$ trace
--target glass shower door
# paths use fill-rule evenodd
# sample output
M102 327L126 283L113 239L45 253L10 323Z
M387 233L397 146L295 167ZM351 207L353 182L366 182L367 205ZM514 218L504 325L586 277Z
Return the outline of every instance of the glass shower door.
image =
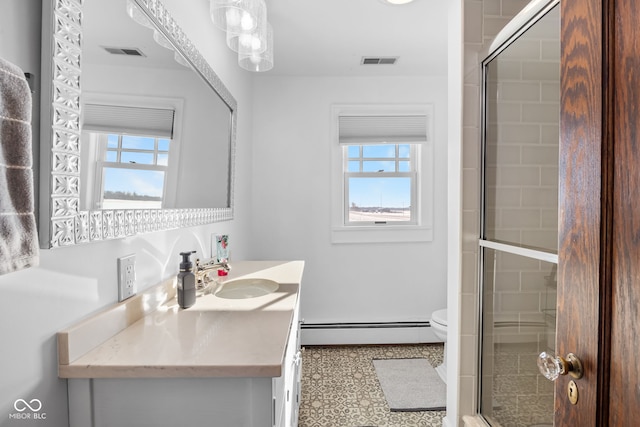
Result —
M524 427L553 424L553 384L539 374L536 361L540 351L553 351L555 347L556 278L558 230L558 175L560 80L559 6L546 8L535 23L521 29L483 63L484 97L483 124L484 130L483 149L482 234L479 241L480 247L481 320L480 413L491 426Z

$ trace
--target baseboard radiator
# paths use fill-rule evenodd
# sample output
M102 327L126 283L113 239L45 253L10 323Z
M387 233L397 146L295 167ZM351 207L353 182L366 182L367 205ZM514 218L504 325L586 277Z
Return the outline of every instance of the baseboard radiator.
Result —
M369 322L325 323L310 323L302 322L301 327L301 345L356 345L379 344L404 344L441 342L432 332L429 321L420 322Z

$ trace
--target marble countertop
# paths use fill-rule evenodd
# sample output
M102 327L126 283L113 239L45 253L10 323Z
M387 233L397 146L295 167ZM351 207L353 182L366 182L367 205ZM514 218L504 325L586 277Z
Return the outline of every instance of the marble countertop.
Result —
M198 297L195 305L186 310L179 308L175 295L175 279L109 308L58 334L59 358L59 377L64 378L244 377L279 377L294 310L296 306L304 265L304 261L246 261L233 263L231 272L223 280L256 277L274 280L279 283L279 288L271 294L247 299L224 299L211 294Z

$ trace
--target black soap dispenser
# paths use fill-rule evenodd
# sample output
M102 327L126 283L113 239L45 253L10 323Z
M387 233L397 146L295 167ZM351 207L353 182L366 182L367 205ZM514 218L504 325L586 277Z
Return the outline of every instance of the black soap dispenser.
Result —
M192 264L189 256L196 251L190 251L188 252L181 252L180 254L183 258L180 264L180 271L177 277L177 297L179 306L184 309L191 307L195 303L196 297L195 275L192 270Z

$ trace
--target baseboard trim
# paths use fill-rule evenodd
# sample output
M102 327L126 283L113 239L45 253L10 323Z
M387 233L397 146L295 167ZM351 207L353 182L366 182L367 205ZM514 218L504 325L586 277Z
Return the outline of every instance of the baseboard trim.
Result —
M347 329L356 328L360 329L371 328L395 328L400 327L404 328L419 327L430 327L430 321L424 321L422 322L353 322L331 323L302 323L301 328L303 329Z
M403 344L441 342L433 333L429 322L347 322L325 323L302 323L301 328L301 339L302 345L353 345L376 344Z

